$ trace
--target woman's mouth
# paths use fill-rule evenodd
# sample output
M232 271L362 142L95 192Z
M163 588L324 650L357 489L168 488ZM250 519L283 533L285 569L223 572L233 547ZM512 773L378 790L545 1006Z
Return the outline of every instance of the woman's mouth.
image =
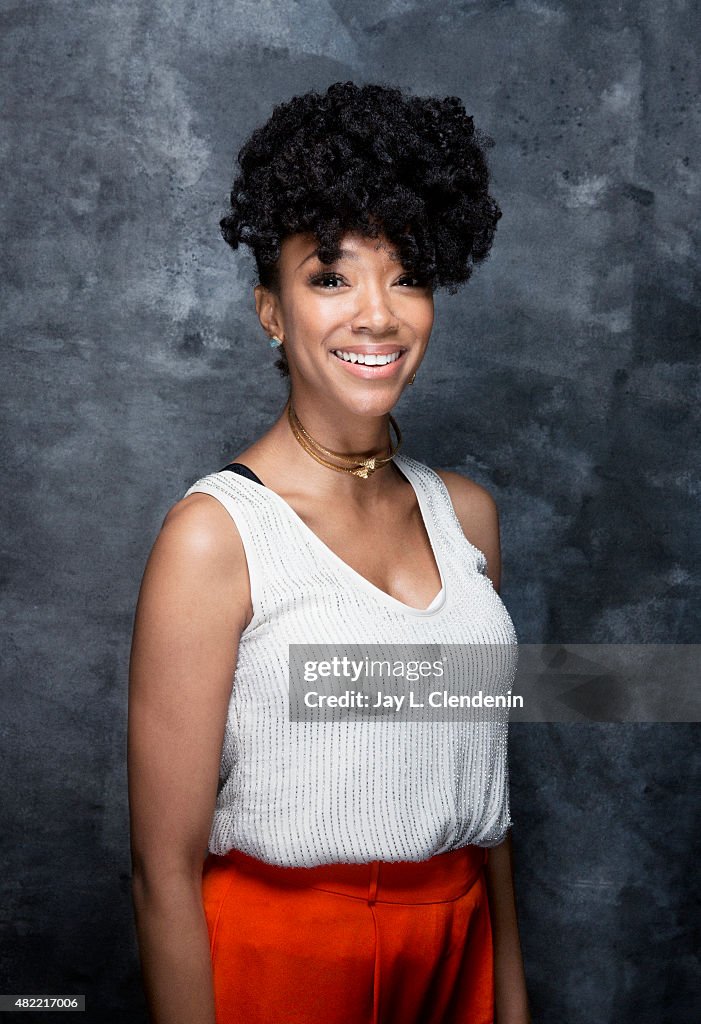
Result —
M407 350L403 348L390 349L386 347L383 352L356 349L342 350L332 350L332 355L342 363L345 369L357 376L367 379L386 378L397 372Z

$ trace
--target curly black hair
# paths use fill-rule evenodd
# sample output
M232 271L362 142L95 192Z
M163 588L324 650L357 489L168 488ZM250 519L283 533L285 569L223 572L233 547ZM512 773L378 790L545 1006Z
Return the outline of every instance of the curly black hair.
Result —
M349 231L373 238L382 233L395 245L403 267L434 288L446 288L452 293L472 275L473 266L488 257L501 211L488 189L489 173L484 150L495 145L491 137L477 129L459 97L417 97L390 86L347 82L332 83L323 95L313 90L276 106L267 122L255 129L238 154L239 170L231 188L229 210L219 223L223 237L235 251L241 242L253 250L260 284L275 291L280 287L277 266L282 240L293 233L310 232L319 240L319 259L326 264L337 260L341 237ZM284 377L290 373L283 348L275 365Z

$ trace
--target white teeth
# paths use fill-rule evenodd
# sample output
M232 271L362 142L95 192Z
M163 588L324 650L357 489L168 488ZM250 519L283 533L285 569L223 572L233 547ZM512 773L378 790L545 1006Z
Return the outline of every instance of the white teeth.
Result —
M401 352L399 351L386 355L364 354L334 350L335 355L347 361L364 365L386 365L395 361L400 357Z

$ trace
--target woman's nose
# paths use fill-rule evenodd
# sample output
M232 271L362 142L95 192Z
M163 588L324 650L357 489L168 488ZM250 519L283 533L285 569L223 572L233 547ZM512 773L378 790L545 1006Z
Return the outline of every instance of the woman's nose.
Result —
M357 297L356 310L352 323L353 328L357 330L365 329L378 334L396 330L399 325L399 321L392 309L389 295L381 285L368 284L357 290Z

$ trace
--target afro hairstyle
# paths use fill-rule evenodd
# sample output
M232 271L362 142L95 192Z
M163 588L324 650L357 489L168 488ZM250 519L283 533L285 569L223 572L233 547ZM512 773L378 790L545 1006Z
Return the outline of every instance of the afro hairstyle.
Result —
M473 266L488 257L501 211L488 189L489 175L485 152L495 142L476 127L458 96L441 98L412 96L393 86L336 82L322 94L313 90L275 106L269 120L254 130L237 155L239 171L232 184L229 209L219 223L223 237L235 251L242 242L253 251L260 284L276 292L279 286L277 263L283 238L296 233L312 233L319 242L319 260L328 264L337 259L342 236L350 231L371 238L383 233L395 247L403 267L433 288L446 288L452 293L471 277ZM283 347L276 365L283 377L290 374Z

